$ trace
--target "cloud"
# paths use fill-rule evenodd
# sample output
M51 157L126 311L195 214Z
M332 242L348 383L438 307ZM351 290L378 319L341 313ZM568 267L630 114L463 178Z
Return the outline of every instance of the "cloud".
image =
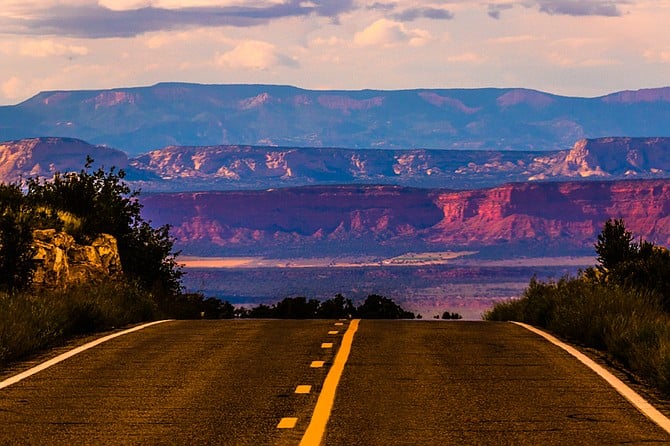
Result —
M79 45L68 45L60 43L50 39L43 40L27 41L22 43L19 48L19 54L25 56L41 58L41 57L58 56L65 56L69 57L84 56L90 53L87 47Z
M514 7L514 3L504 3L500 4L488 4L488 15L492 18L496 19L500 19L501 15L503 11L511 9Z
M540 11L551 15L589 16L596 16L617 17L623 14L618 5L630 3L626 0L538 0L537 3Z
M522 43L531 42L541 40L541 37L534 35L526 34L521 35L505 36L485 40L488 43L504 45L510 44L515 45Z
M217 65L229 68L262 71L268 70L276 66L282 66L297 67L298 63L290 57L278 52L274 45L266 42L253 40L242 42L229 51L217 57L216 61Z
M192 27L236 26L240 27L260 25L281 18L315 15L329 17L336 21L339 15L353 9L353 0L321 0L305 1L301 0L244 2L240 1L217 2L205 0L190 2L199 6L180 6L188 2L173 0L154 1L146 0L102 0L102 4L78 1L73 3L67 4L49 4L37 8L28 3L24 7L14 6L11 15L0 13L0 26L5 33L24 34L57 35L90 38L131 37L153 31L168 31ZM109 5L116 5L113 10Z
M419 29L409 29L402 23L386 19L379 19L362 31L355 34L354 39L355 44L361 46L394 46L405 43L408 43L413 46L420 46L428 42L432 38L427 31Z
M552 15L585 16L594 16L617 17L624 15L619 6L629 4L633 0L518 0L514 2L492 3L488 4L488 14L491 18L500 19L503 11L510 10L516 6L531 7L536 7L540 12Z
M14 76L4 81L0 86L0 90L5 97L9 99L16 99L22 96L24 92L24 86L21 80L18 77Z
M454 14L448 10L444 9L428 7L420 7L414 8L407 9L393 16L397 21L408 22L421 18L440 20L449 20L454 18Z

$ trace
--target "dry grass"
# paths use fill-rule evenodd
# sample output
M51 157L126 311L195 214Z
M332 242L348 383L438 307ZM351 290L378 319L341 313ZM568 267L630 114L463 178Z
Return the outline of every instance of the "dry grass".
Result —
M664 309L658 296L648 292L592 283L579 279L563 279L555 283L544 283L533 281L520 299L501 302L483 316L488 320L515 320L542 327L566 339L607 352L631 371L666 394L670 396L670 316Z
M0 366L9 362L26 356L41 349L54 345L71 335L98 331L142 321L154 319L157 315L156 307L149 295L132 286L119 283L106 283L95 285L84 285L72 287L65 291L53 291L36 293L0 294Z

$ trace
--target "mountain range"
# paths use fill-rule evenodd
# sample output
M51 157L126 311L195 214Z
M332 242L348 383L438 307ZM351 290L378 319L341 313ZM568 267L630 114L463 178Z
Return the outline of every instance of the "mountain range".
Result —
M361 254L381 257L409 252L463 249L501 257L507 256L592 254L594 239L607 218L624 218L635 235L663 245L670 244L670 108L670 88L620 92L597 98L571 98L525 89L427 89L396 91L317 91L269 85L203 85L170 83L146 87L105 90L44 92L18 105L0 107L0 146L0 181L6 182L82 169L88 156L96 160L93 167L123 168L132 187L141 190L144 216L156 224L171 224L177 248L190 255L303 257Z
M127 170L127 181L147 192L164 192L267 189L312 185L381 184L411 187L463 189L491 187L511 182L600 179L665 178L670 176L670 138L604 138L578 141L571 150L540 152L511 151L439 150L410 149L405 150L267 147L249 146L166 147L131 158L124 152L75 139L50 137L26 139L0 143L0 181L9 182L32 176L50 177L56 171L79 171L83 166L88 155L94 158L97 166L115 166Z
M653 137L670 136L670 88L625 91L594 98L565 97L528 89L425 89L390 91L370 90L353 91L309 90L286 86L260 85L208 85L177 83L162 83L153 86L104 90L42 92L19 104L0 107L0 141L48 136L77 138L99 145L120 148L133 156L168 145L183 146L251 145L293 147L327 147L409 149L566 150L579 139L615 136Z

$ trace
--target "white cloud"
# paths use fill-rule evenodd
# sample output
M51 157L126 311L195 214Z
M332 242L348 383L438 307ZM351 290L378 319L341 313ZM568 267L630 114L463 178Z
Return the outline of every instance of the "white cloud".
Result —
M338 46L342 46L346 44L345 40L334 36L327 38L317 37L310 42L310 45L315 46L329 46L333 47Z
M232 39L228 38L225 34L217 30L213 30L210 28L201 28L192 30L180 32L159 32L151 33L139 38L144 45L151 50L155 50L167 47L173 47L177 45L184 45L194 47L202 47L206 45L216 45L218 44L231 45L236 42Z
M431 40L431 36L429 32L421 29L409 29L402 23L386 19L379 19L363 30L355 34L354 39L355 44L361 46L394 46L407 43L413 46L420 46Z
M240 43L231 50L217 57L216 62L218 65L230 68L252 70L268 70L279 65L288 66L294 66L298 63L289 57L278 52L276 46L267 42L254 40L246 41Z
M46 39L42 40L30 40L21 43L18 51L20 55L39 58L53 56L66 56L70 57L79 56L84 56L89 54L89 50L86 46L78 45L69 45L57 42L50 39Z
M25 88L24 84L18 77L14 76L8 79L1 84L0 90L5 98L13 100L23 97Z
M234 6L257 7L266 7L284 3L283 0L257 0L253 1L235 0L97 0L99 5L112 10L123 11L149 7L169 9L194 8L199 7L219 7Z
M521 43L530 42L540 40L542 39L538 36L527 34L522 34L524 35L504 36L493 38L487 40L488 43L505 45L508 44L513 44L513 45Z

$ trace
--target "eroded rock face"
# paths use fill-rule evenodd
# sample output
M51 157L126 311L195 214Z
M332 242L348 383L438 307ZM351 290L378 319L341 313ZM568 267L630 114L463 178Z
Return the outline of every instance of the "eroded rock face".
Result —
M400 251L467 249L499 249L502 253L510 246L528 256L538 256L540 252L552 255L565 255L573 253L591 253L598 234L607 218L623 218L630 231L648 241L665 246L670 245L670 179L646 180L515 183L494 188L456 191L441 189L412 189L387 186L328 186L254 191L153 194L142 198L144 216L156 224L170 224L177 248L191 255L296 255L317 257L325 251L338 254L365 253L371 255L393 249Z
M76 243L73 237L68 234L51 229L34 231L34 244L36 248L35 260L37 265L33 279L34 285L57 288L79 283L94 282L105 278L118 276L122 271L116 239L109 234L102 234L89 245L81 245Z

